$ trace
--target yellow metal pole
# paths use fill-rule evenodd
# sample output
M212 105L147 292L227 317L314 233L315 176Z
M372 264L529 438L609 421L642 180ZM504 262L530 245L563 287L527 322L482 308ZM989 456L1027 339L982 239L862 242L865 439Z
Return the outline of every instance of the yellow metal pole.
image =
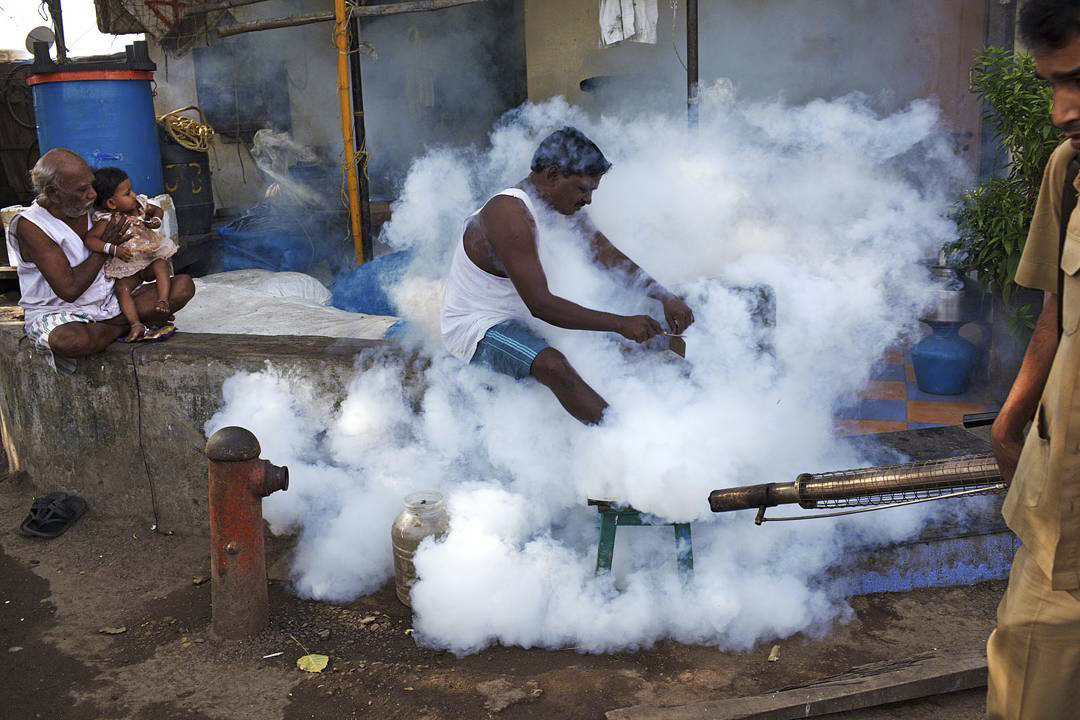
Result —
M365 262L362 243L359 184L356 165L356 151L353 130L351 102L348 72L347 18L345 0L335 0L335 35L338 52L338 84L343 137L345 170L351 231L354 243L356 263L359 265Z

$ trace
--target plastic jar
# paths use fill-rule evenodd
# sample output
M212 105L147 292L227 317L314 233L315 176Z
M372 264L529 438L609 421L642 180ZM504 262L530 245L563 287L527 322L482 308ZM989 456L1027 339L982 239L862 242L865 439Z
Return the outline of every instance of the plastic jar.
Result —
M430 536L441 538L445 536L449 528L449 519L442 496L434 492L419 492L408 495L404 500L405 508L393 523L391 530L394 564L396 595L406 607L411 607L410 590L416 579L416 572L413 560L417 548L423 539Z

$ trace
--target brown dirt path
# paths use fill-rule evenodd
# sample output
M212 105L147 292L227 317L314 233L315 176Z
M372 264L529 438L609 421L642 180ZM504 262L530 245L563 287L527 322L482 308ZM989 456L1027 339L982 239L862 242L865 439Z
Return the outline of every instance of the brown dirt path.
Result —
M766 663L770 642L743 654L667 643L644 651L604 655L498 647L464 658L416 645L410 633L410 612L396 602L391 586L343 607L293 598L280 581L271 583L271 626L259 636L243 642L220 642L209 635L209 584L192 585L192 577L209 573L206 538L155 535L142 526L102 521L92 511L62 537L51 541L26 540L13 531L31 503L27 488L10 479L0 484L0 718L179 720L280 720L364 718L426 720L461 718L601 718L607 709L644 702L678 703L756 693L841 672L855 665L937 649L968 651L984 645L1003 583L857 598L854 618L819 637L802 635L782 640L780 661ZM963 720L982 718L982 692L973 692L843 716L841 720L948 717ZM306 650L325 653L332 658L328 671L315 675L296 670L294 662ZM286 552L289 543L271 539L268 552L272 560ZM126 627L121 635L102 635L100 627Z

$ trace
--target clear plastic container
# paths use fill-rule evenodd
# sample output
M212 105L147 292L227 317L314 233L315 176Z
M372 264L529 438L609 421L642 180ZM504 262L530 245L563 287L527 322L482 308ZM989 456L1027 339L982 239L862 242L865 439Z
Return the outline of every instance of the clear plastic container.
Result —
M423 539L430 536L440 538L445 536L449 528L449 519L442 496L434 492L419 492L408 495L405 499L405 508L392 524L391 533L393 550L396 592L399 599L406 607L411 607L410 590L416 579L416 572L413 560L417 548Z

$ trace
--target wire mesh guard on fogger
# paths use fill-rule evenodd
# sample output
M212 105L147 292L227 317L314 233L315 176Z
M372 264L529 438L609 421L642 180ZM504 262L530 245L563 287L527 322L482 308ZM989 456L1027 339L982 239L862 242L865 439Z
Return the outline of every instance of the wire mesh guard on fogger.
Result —
M929 501L999 491L1006 487L995 459L990 453L952 458L820 473L802 473L792 483L770 483L715 490L708 497L713 513L757 508L756 525L766 521L805 519L837 516ZM795 503L805 509L833 509L833 512L765 518L766 508Z

